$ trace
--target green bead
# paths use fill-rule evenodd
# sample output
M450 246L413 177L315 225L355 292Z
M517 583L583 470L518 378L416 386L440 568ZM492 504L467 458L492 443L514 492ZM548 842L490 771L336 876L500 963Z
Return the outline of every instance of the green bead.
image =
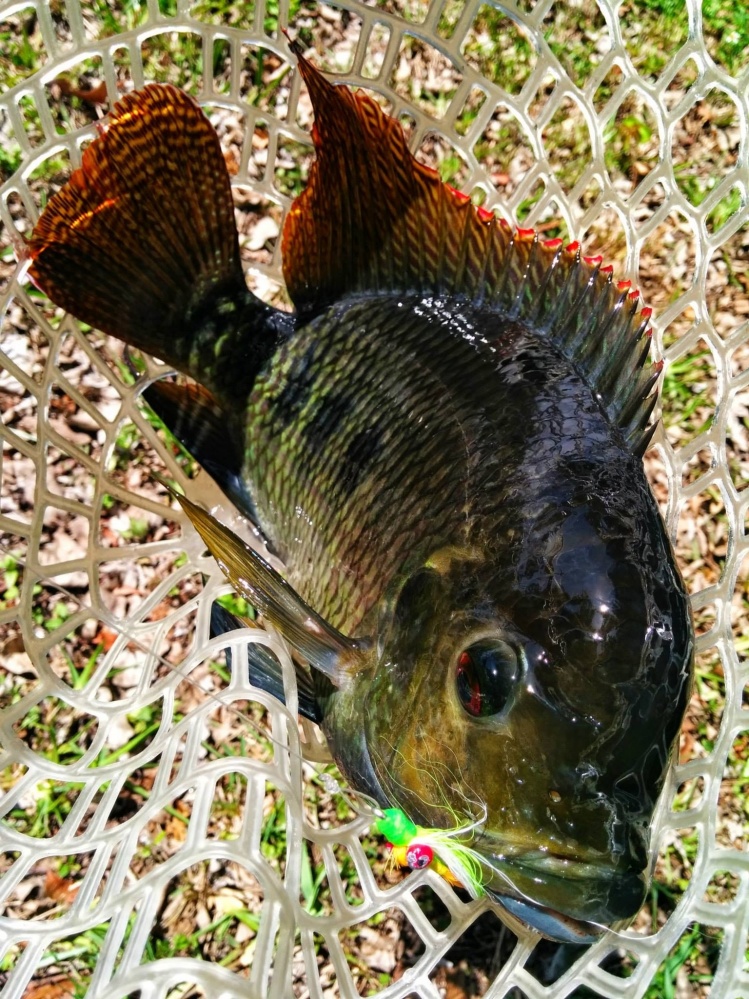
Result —
M417 834L417 826L399 808L384 809L383 818L377 820L375 824L376 830L395 846L406 846Z

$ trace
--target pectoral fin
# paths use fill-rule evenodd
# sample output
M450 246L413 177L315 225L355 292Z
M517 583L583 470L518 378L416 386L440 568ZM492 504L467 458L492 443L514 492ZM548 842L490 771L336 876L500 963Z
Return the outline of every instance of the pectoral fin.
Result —
M179 501L211 553L235 589L272 623L290 644L337 687L345 686L348 680L366 665L369 641L346 638L311 609L271 565L214 517L182 495L178 495Z

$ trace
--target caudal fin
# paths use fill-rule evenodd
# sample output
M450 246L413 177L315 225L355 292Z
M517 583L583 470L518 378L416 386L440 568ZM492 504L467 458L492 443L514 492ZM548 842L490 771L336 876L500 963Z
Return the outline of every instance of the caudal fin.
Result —
M273 349L277 339L274 311L254 297L246 287L240 259L229 178L216 132L192 97L169 85L150 85L125 97L113 109L107 130L85 149L81 167L50 202L36 226L27 247L31 279L56 303L84 322L158 357L207 385L220 401L228 404L244 397L260 365Z

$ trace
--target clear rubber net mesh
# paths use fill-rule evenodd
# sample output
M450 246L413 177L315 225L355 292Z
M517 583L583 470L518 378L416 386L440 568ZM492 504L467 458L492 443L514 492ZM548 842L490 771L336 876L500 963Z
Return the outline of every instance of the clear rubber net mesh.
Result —
M747 498L749 215L749 59L727 61L732 34L708 35L695 0L654 57L636 3L433 2L250 3L228 24L221 3L22 3L0 4L0 66L7 59L0 105L0 391L2 458L0 613L0 778L0 972L3 996L86 995L100 997L442 995L459 963L484 968L478 991L494 997L666 995L665 975L698 935L706 942L704 965L670 975L684 996L746 997L749 876L746 836L747 744ZM278 22L312 42L318 66L375 93L409 131L411 146L448 181L523 225L581 242L630 278L655 310L655 352L666 358L662 420L646 463L692 594L698 637L699 681L653 833L655 889L633 927L582 950L548 944L519 926L504 926L484 902L465 902L430 870L398 877L386 870L383 847L366 835L368 821L318 775L326 751L314 732L297 725L291 664L277 639L262 632L209 639L210 609L230 589L153 473L174 479L241 531L243 525L210 479L170 441L139 397L157 362L124 363L119 345L81 327L29 286L12 253L49 193L61 187L115 96L151 80L176 82L199 98L219 131L236 191L237 220L250 284L268 300L283 303L279 234L283 216L309 168L311 111ZM268 642L286 665L290 711L248 683L247 641ZM97 282L94 264L80 281Z

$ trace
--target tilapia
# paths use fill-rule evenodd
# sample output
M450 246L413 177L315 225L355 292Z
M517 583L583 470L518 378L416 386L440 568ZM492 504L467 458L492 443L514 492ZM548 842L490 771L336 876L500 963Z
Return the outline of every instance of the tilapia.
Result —
M229 578L284 635L299 658L300 708L322 725L341 770L352 786L423 826L445 829L472 823L471 846L483 860L486 890L498 905L551 939L587 941L638 912L647 891L650 824L689 695L694 638L687 595L642 466L660 367L648 363L650 311L601 261L477 208L410 154L402 128L367 95L329 82L295 48L314 105L316 159L305 191L293 202L283 229L283 274L296 311L289 316L264 304L247 290L238 247L229 177L215 132L193 99L171 86L150 85L127 96L112 110L107 131L84 151L82 165L45 209L28 245L31 278L56 303L90 325L156 356L199 383L154 383L147 396L284 561L284 577L187 497L182 502ZM252 679L283 696L277 663L261 650Z

